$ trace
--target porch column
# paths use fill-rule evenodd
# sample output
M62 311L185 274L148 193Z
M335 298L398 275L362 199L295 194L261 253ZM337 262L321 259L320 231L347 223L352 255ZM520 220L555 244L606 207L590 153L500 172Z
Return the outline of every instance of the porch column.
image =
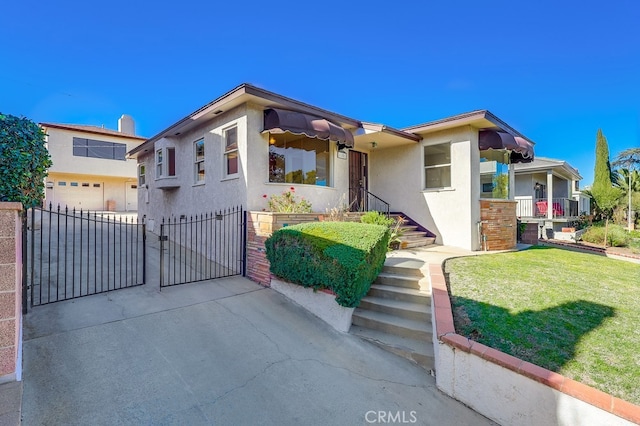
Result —
M553 217L553 175L551 170L547 170L547 219L552 219Z
M508 167L508 199L513 201L514 199L515 201L515 173L514 164L510 163Z

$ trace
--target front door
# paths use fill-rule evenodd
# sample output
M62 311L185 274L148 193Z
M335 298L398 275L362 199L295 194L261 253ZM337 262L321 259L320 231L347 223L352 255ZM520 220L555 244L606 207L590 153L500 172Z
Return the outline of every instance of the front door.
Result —
M367 177L368 171L367 158L367 154L365 153L352 150L349 150L349 201L350 211L367 211L367 205L366 207L367 199L366 192L368 189Z

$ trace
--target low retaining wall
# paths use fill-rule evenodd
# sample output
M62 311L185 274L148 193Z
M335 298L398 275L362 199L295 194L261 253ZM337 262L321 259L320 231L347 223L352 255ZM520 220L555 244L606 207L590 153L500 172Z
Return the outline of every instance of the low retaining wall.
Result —
M568 378L461 336L455 332L450 300L441 265L428 265L432 291L432 320L435 325L434 342L436 384L440 390L502 425L609 425L625 425L640 424L640 407Z
M271 287L291 300L300 305L330 325L335 329L342 332L348 332L351 325L351 320L353 312L355 308L348 308L340 306L335 300L335 294L328 292L320 291L314 292L313 288L306 288L299 285L283 281L273 277L271 280Z

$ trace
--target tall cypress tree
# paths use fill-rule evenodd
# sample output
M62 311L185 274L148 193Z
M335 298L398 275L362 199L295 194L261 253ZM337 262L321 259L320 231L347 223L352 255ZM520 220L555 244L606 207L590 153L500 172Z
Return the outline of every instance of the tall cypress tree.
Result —
M622 194L620 190L612 186L611 171L608 146L606 138L599 129L597 133L596 144L594 180L591 193L598 207L605 218L605 227L604 246L607 247L608 222Z

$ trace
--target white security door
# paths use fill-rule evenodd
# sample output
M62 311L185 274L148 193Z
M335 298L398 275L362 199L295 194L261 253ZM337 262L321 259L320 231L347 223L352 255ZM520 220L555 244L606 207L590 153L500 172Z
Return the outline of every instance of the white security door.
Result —
M136 183L131 183L129 182L125 184L126 186L126 201L127 205L126 207L126 211L137 211L138 207L138 187Z

